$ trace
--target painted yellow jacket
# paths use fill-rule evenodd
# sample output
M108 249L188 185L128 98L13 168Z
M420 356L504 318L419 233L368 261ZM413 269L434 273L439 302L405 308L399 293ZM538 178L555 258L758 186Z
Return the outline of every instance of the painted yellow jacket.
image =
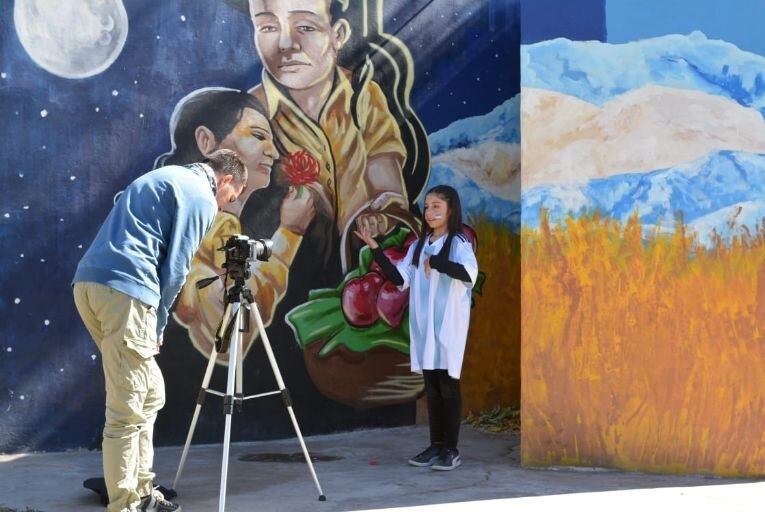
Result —
M205 237L192 261L187 280L180 293L173 315L176 321L188 330L191 341L198 350L207 356L211 353L215 334L224 311L223 294L223 281L217 281L208 287L198 290L195 285L197 281L223 273L224 253L218 250L231 235L242 233L241 221L235 215L225 212L218 212L212 227ZM274 244L271 258L266 262L256 261L251 264L252 274L246 285L251 289L265 325L270 325L276 307L283 297L287 287L289 269L303 237L280 226L272 237ZM257 328L253 319L250 332L243 333L243 354L246 354L253 341L257 338ZM219 356L219 362L227 362L229 356Z
M341 237L343 270L347 270L350 259L350 239L355 218L370 206L374 200L376 209L390 218L414 228L418 223L409 210L408 200L404 195L389 193L378 196L371 190L367 175L367 162L371 157L384 154L392 156L402 167L406 157L406 150L402 142L400 130L388 107L386 99L378 84L368 79L362 86L356 101L357 125L353 118L351 107L353 92L349 71L338 67L333 88L321 112L318 123L309 118L290 98L286 92L267 72L263 72L262 83L249 91L266 106L275 137L288 155L306 149L319 162L319 181L309 186L315 193L318 209L323 210L336 220L336 226ZM402 176L400 189L406 191Z

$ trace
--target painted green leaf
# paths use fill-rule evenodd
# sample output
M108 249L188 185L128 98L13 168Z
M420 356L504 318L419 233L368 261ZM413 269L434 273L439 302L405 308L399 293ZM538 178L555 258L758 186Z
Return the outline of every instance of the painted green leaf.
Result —
M341 307L340 299L336 297L329 297L310 301L294 309L287 314L286 320L291 326L299 343L303 348L312 342L331 337L347 326Z
M380 321L367 328L356 328L348 325L332 337L319 353L319 357L324 357L329 354L338 347L343 346L352 351L357 352L366 352L376 347L388 347L408 355L409 353L409 338L400 327L394 330L382 321Z
M342 289L334 289L329 288L325 289L318 289L309 291L308 297L309 301L311 301L326 298L336 298L341 297L342 293Z

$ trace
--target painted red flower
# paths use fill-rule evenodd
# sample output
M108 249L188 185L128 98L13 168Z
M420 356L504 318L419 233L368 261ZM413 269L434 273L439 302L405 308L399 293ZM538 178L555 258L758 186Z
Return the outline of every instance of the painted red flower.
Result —
M306 150L301 150L289 154L283 161L282 166L282 170L287 180L291 185L296 186L306 185L316 182L319 177L319 164L316 158Z

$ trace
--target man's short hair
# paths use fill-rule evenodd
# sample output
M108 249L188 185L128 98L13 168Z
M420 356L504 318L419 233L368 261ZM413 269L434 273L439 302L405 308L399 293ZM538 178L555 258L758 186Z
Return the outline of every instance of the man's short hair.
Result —
M220 149L211 153L203 162L211 166L213 170L216 174L233 176L235 182L242 185L246 180L246 166L236 152L228 149Z

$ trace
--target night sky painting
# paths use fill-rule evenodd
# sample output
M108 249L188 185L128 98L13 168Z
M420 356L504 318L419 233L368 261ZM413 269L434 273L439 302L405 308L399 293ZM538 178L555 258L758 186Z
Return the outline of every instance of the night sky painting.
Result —
M246 90L260 82L261 68L253 43L253 31L249 17L224 1L162 0L124 0L125 19L113 14L102 35L113 45L113 61L105 70L80 78L65 78L47 71L33 60L39 41L23 31L22 0L0 4L0 111L3 145L0 160L0 411L0 452L99 447L103 408L103 380L98 353L75 312L70 286L75 267L109 210L116 192L152 166L156 157L170 148L168 121L175 103L191 91L205 86L223 86ZM403 40L416 60L412 104L429 135L463 118L485 114L519 93L519 5L515 0L385 0L385 30ZM329 402L312 389L303 369L285 357L279 362L293 392L305 434L368 426L396 425L413 421L414 406L358 412ZM157 444L182 443L193 401L205 362L195 355L187 363L193 374L182 385L171 382L187 370L165 372L168 383L168 404L157 425ZM261 407L257 424L234 432L242 438L271 438L289 434L280 402ZM158 359L164 370L190 355L165 348ZM189 388L179 403L172 403L174 386ZM269 376L262 360L249 366L254 374ZM218 441L218 426L212 427L199 440ZM216 406L207 419L220 423L221 415ZM123 30L128 32L120 51L118 38ZM97 2L119 8L120 0ZM88 74L79 67L65 72ZM58 16L45 16L50 23L58 22ZM603 37L593 27L592 38ZM166 338L179 328L171 325Z
M531 44L560 37L572 40L594 40L605 41L606 35L606 17L605 0L535 0L522 2L522 14L524 22L522 33L522 44Z

